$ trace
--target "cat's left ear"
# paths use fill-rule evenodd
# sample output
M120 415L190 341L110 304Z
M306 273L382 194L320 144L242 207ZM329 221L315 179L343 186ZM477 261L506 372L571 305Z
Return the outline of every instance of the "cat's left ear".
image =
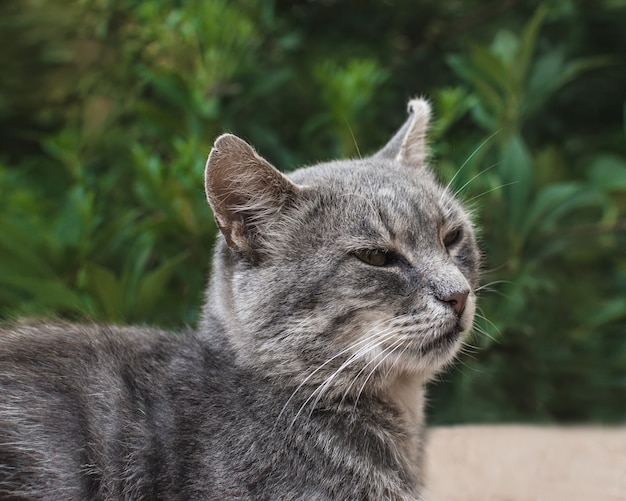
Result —
M231 249L252 256L257 256L262 253L267 243L263 232L279 213L293 203L301 189L263 158L246 142L231 134L224 134L217 138L207 161L205 173L205 186L207 198L212 209L218 226Z
M377 153L372 157L399 161L410 165L423 166L429 155L429 150L427 144L427 133L430 125L431 111L431 105L424 99L419 98L412 100L408 103L409 118L386 145Z

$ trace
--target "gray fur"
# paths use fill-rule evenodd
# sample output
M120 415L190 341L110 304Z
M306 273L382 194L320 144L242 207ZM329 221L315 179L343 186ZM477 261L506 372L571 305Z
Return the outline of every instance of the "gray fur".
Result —
M465 210L424 165L429 108L425 101L412 101L408 122L388 145L371 158L324 163L283 176L243 141L229 134L218 138L207 163L206 192L224 237L218 241L202 319L196 331L172 333L152 329L54 323L14 323L0 330L0 499L413 500L423 499L423 384L452 359L473 321L479 261L473 230ZM386 252L382 267L367 261L376 250Z

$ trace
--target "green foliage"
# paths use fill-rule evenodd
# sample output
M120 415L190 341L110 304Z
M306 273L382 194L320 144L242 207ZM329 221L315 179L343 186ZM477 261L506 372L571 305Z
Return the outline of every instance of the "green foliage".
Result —
M475 343L483 349L455 373L456 384L446 388L440 420L456 422L459 411L471 419L503 420L529 416L545 420L579 420L593 417L621 419L625 417L618 402L623 401L626 345L623 333L626 317L621 297L606 297L608 289L618 296L624 295L624 258L619 254L624 242L623 178L626 161L622 156L592 150L579 159L566 141L540 142L525 132L530 122L536 127L547 104L562 87L586 71L592 71L611 62L605 57L568 60L561 49L547 46L537 54L537 38L548 9L541 7L518 36L507 30L497 32L491 45L474 44L467 55L454 55L448 58L451 67L466 81L474 98L471 113L474 122L488 133L495 131L475 152L475 156L452 181L470 202L479 199L483 206L478 209L485 228L484 242L490 268L485 272L485 293L493 286L495 295L483 298ZM443 159L452 171L458 161ZM586 172L583 177L575 175L573 171ZM589 405L599 407L590 413Z
M431 389L434 422L517 420L566 421L623 421L626 396L626 117L624 61L626 6L620 1L440 2L266 2L242 0L136 2L131 0L59 1L7 0L0 7L0 58L6 75L0 82L0 318L47 315L123 323L142 322L171 326L196 323L216 229L203 194L202 170L214 136L232 130L252 142L264 156L286 169L332 157L364 155L380 146L404 119L404 105L414 93L430 96L436 102L433 144L438 173L475 210L486 258L480 317L466 356Z

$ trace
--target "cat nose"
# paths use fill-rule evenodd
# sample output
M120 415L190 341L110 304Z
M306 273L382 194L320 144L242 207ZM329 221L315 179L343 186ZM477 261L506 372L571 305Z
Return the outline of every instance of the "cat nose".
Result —
M456 292L439 296L438 297L439 300L450 305L459 317L464 311L469 293L469 291L465 290L464 291Z

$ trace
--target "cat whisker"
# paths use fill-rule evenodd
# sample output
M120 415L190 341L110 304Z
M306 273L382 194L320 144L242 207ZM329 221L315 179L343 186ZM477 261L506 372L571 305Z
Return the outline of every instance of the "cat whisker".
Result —
M298 386L293 392L282 408L277 418L277 422L279 422L284 412L299 390L316 374L331 362L349 352L353 350L358 346L367 343L379 335L375 332L374 334L358 340L351 344L328 359L311 372Z
M359 159L362 159L361 153L359 147L352 129L348 121L346 119L346 124L349 130L351 136L358 155Z
M389 356L393 355L397 349L401 346L405 339L400 338L393 343L388 349L388 353L377 363L369 373L362 385L359 391L355 400L353 408L356 409L361 395L363 392L370 378ZM408 343L402 351L403 354L408 347Z
M496 294L508 300L510 300L510 295L503 292L502 291L493 289L494 290L488 289L485 291L488 292ZM511 282L504 282L507 283L513 283Z
M317 395L311 407L311 414L321 399L324 393L331 385L333 381L339 374L356 361L363 357L368 353L382 345L394 331L393 327L387 329L376 333L375 336L381 338L381 339L362 348L351 356L312 393L302 406L294 419L294 423L300 413L313 397L317 394ZM381 354L376 354L373 359L375 359Z
M467 377L468 374L468 370L473 372L477 372L478 371L475 365L470 365L463 361L463 360L458 359L454 361L459 364L461 366L455 365L460 373ZM452 378L446 381L451 383ZM443 379L438 379L438 381L443 381Z
M311 410L309 415L314 411L315 407L325 392L331 385L335 378L344 370L355 361L359 359L361 355L365 354L378 346L376 342L372 345L367 345L367 347L359 352L359 357L356 353L351 356L335 371L316 388L307 398L296 413L290 424L291 429L308 404L313 401Z
M341 367L322 384L311 394L310 399L312 402L310 405L309 418L328 389L330 389L331 385L336 377L349 366L366 355L367 352L363 352L358 356L353 356ZM377 348L382 343L376 343L376 345L371 347L372 349ZM379 356L379 354L375 354L374 359ZM309 400L308 398L304 405L306 405ZM316 398L313 400L313 395ZM343 402L343 397L341 402Z
M494 265L493 267L482 269L483 275L490 275L501 271L507 268L508 264L509 264L508 260L498 265ZM512 284L515 282L509 281L503 281L503 283Z
M485 315L483 310L482 307L478 306L477 308L476 317L483 320L488 323L497 331L499 335L502 335L502 333L498 327Z
M348 358L330 377L325 379L307 399L296 414L290 426L291 427L303 409L308 403L322 387L330 382L343 370L356 360L381 344L384 339L374 343L369 342L375 339L387 334L386 330L376 330L371 334L359 339L342 350L327 360L310 373L294 391L281 410L277 420L278 422L291 401L299 390L318 372L334 360L351 351L361 345L365 345L348 357ZM385 325L390 323L393 319L391 319L375 327L379 329Z
M373 337L379 338L376 342L368 344L354 353L335 371L321 384L311 394L300 408L292 422L292 425L303 410L316 395L316 397L311 406L311 410L309 414L314 410L326 391L330 388L332 383L337 376L355 362L362 358L387 341L390 336L395 332L395 327L387 327L397 318L391 318L375 327L380 330L375 331L373 335L369 336L365 339L369 340ZM385 349L383 352L377 354L359 371L355 377L356 380L362 372L380 356L384 353ZM345 400L349 391L348 387L341 402ZM360 341L352 344L351 349L360 344Z
M448 183L443 191L439 201L441 202L445 193L447 192L454 181L460 173L473 157L496 135L501 131L497 130L488 137L480 144L475 149L467 158L453 176Z
M480 352L480 348L470 343L465 341L461 341L460 352L465 355L469 356L473 358L473 355Z
M498 341L499 340L490 334L484 329L475 325L473 328L474 331L481 335L486 337L492 341L497 343ZM490 321L485 317L477 314L476 316L487 322L493 326L496 330L501 337L501 333L497 327Z
M502 184L490 189L483 192L469 199L464 201L467 205L471 203L475 200L482 197L487 194L505 187L510 186L516 184L518 184L518 181L513 181L511 182Z
M475 289L475 292L479 292L485 290L491 292L498 292L494 289L491 289L491 286L501 284L509 284L513 283L511 281L503 280L494 280L496 281L489 282L480 286Z
M377 354L363 367L359 371L354 377L352 381L351 381L346 389L342 398L341 403L343 403L348 396L353 385L371 364L374 363L379 356L383 355L388 348L386 348L381 352ZM395 345L397 341L392 344L392 346Z
M396 364L390 364L385 374L385 378L388 378L395 365ZM398 354L398 359L402 357L402 356L406 351L409 347L410 345L408 342L405 347L399 355Z
M501 291L493 288L487 288L481 291L481 296L484 294L495 294L504 298L509 298L509 296Z
M455 190L454 195L455 197L459 197L459 196L463 190L467 187L475 180L490 170L496 167L502 163L503 162L497 162L482 170L475 175L466 182L459 188Z

